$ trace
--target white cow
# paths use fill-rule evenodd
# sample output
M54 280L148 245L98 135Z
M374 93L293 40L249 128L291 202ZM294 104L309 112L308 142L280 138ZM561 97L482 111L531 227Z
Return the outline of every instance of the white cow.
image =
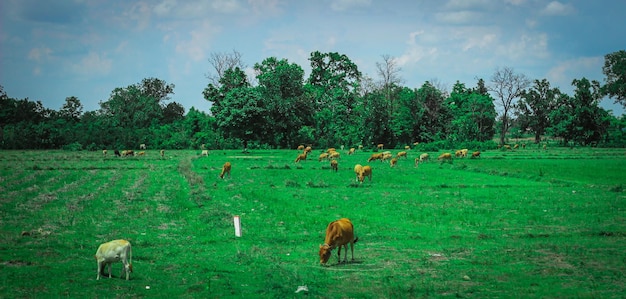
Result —
M114 240L100 245L95 255L97 262L98 269L97 276L97 280L99 280L102 272L108 263L109 269L108 274L111 279L111 270L113 262L121 261L124 266L122 270L122 274L120 276L126 273L126 280L129 280L129 273L132 272L132 253L131 244L125 240Z

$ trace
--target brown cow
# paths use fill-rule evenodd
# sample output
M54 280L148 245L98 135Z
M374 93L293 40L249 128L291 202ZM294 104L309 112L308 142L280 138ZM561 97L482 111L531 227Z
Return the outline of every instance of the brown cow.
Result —
M481 153L480 151L476 151L472 153L471 158L479 158Z
M370 166L366 165L367 166L363 166L361 173L359 175L359 180L361 183L363 182L365 177L369 177L369 179L370 183L372 179L372 169Z
M129 280L129 273L132 272L132 253L131 244L125 240L114 240L100 245L95 255L97 262L98 271L97 272L97 279L98 281L107 265L109 266L108 276L111 278L111 270L113 262L121 261L124 266L122 272L122 274L126 273L126 280Z
M451 153L445 153L441 154L438 158L438 160L443 161L445 160L452 161L452 157Z
M338 170L338 162L336 160L332 160L330 161L331 169L332 171L333 169L336 173Z
M338 262L341 263L341 247L343 246L345 250L344 262L347 262L347 256L348 244L351 246L352 260L354 260L354 244L358 241L358 237L355 239L353 225L348 218L342 218L332 222L327 226L324 244L320 245L319 249L320 263L321 265L325 265L329 260L332 250L338 247Z
M383 154L381 153L375 153L370 156L367 161L369 162L373 160L381 160L382 162Z
M229 175L228 176L228 178L230 178L231 168L231 164L230 162L226 162L223 166L219 177L223 179L225 174Z
M363 168L363 166L359 164L356 164L354 168L354 171L356 175L356 181L359 182L359 178Z
M306 160L308 151L305 150L303 153L298 155L294 162L296 163L303 160Z

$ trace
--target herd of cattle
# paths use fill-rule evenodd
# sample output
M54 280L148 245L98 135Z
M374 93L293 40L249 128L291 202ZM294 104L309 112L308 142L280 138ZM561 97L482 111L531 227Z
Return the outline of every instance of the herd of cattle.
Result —
M354 245L359 239L355 236L353 224L348 218L342 218L328 224L324 244L319 246L320 264L325 265L330 258L332 250L337 249L338 262L341 262L341 249L343 246L345 254L343 262L347 262L348 246L351 248L352 260L354 260ZM121 261L123 265L121 276L125 275L127 281L132 270L132 251L130 242L126 240L114 240L100 245L95 255L97 262L97 281L108 264L108 277L111 278L111 267L112 263ZM366 162L379 161L384 162L389 161L390 167L395 167L400 158L408 159L407 152L411 148L407 145L404 151L398 152L395 156L389 151L371 154ZM335 148L330 148L318 155L318 162L330 161L331 171L338 171L338 161L341 155ZM372 182L372 167L368 165L355 164L354 169L357 182L362 183L366 177ZM297 149L302 152L298 154L294 162L304 161L312 151L311 146L300 145ZM145 156L145 151L136 152L132 150L125 150L121 151L115 150L114 154L121 157L132 156ZM223 179L226 175L229 179L232 166L230 162L224 162L219 177ZM430 157L428 153L423 153L414 159L414 164L417 168L419 163L427 161ZM452 161L453 153L444 153L438 156L440 162ZM468 149L461 149L454 152L454 157L463 158L468 157ZM476 158L480 157L481 151L474 151L469 157ZM201 156L208 156L209 152L203 144ZM347 151L347 155L354 155L357 148L351 148ZM376 149L383 150L383 144L379 144ZM142 144L139 149L146 150L146 145ZM160 150L160 155L164 158L164 150ZM106 148L102 155L107 156ZM359 150L363 150L360 145Z

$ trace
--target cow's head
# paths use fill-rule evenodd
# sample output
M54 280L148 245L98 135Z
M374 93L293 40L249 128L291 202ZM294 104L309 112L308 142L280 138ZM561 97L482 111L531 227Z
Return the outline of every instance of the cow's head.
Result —
M325 244L321 245L320 246L319 254L320 258L320 264L324 265L325 264L326 264L329 259L331 255L331 249L329 245Z

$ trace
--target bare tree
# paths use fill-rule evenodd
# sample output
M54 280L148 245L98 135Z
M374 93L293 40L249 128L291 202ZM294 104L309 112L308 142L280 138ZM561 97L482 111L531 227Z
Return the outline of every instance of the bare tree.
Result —
M209 79L209 83L215 86L220 86L219 80L223 77L225 71L229 69L238 67L243 70L246 66L244 64L241 59L242 55L239 51L233 50L232 53L220 52L215 52L211 53L208 59L209 62L213 68L213 70L205 76Z
M500 145L504 145L507 132L510 126L510 121L509 117L511 110L514 106L514 99L519 98L522 93L530 84L530 80L523 74L516 74L512 68L508 67L497 68L491 78L492 85L487 89L495 94L497 103L502 109L501 121L502 120L500 135Z
M392 90L395 85L400 85L403 81L399 74L401 69L398 65L397 59L387 54L382 55L383 61L381 62L376 62L376 66L381 80L381 85L385 94L385 96L389 103L392 112L394 109L394 100L392 97Z

